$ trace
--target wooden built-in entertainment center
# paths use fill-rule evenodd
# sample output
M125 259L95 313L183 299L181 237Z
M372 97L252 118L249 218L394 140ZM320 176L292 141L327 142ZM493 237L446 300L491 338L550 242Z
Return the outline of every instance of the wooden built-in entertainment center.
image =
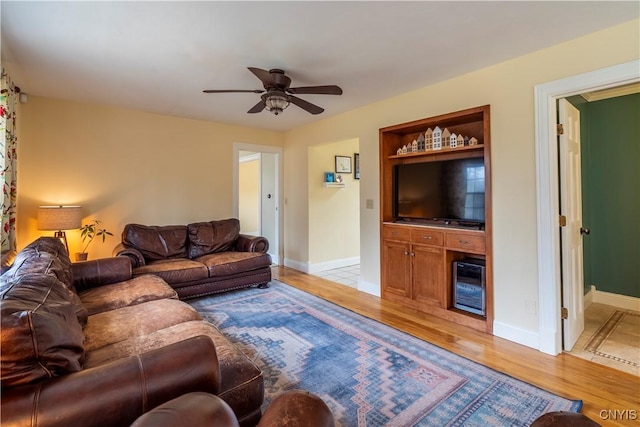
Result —
M422 312L444 318L492 334L493 312L491 190L490 148L490 107L487 105L388 127L380 129L381 251L381 284L382 298L395 301ZM480 164L484 163L484 223L474 224L456 221L408 219L396 215L394 204L395 197L394 172L396 165L454 160L459 159L479 159ZM485 311L482 315L459 309L454 306L454 262L463 261L470 258L485 260ZM413 141L422 137L427 129L434 129L436 126L451 133L477 138L477 145L459 145L455 148L444 147L438 150L397 153L404 146L411 147Z

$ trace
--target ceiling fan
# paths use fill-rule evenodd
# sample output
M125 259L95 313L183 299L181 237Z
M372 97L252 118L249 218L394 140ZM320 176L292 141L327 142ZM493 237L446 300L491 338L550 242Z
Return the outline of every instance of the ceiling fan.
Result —
M314 94L341 95L343 92L341 88L335 85L317 86L290 88L291 79L285 75L284 71L279 69L272 69L268 71L259 68L251 67L247 67L251 72L262 81L265 90L204 90L203 93L223 93L240 92L261 93L261 100L247 112L250 113L258 113L266 109L276 115L280 113L292 103L312 114L321 114L325 109L299 98L293 94Z

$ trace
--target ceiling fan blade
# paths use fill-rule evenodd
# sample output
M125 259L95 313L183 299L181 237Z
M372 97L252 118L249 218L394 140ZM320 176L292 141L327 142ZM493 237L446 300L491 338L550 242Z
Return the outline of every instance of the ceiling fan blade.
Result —
M288 96L290 102L305 110L310 113L315 115L321 113L325 110L318 106L292 95Z
M287 89L287 93L298 94L315 94L338 95L342 95L343 91L339 86L333 85L327 85L325 86L319 86L303 87L291 88Z
M265 91L263 90L203 90L204 93L262 93Z
M249 70L257 77L262 81L265 87L270 87L275 86L275 82L273 77L271 73L269 71L254 67L248 67Z
M264 99L262 99L247 112L249 113L258 113L262 111L263 111L266 106L266 103Z

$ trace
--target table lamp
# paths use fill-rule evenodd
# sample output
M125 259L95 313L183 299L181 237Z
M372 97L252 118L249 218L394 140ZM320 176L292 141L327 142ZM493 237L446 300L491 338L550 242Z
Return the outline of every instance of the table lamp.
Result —
M64 245L68 253L69 251L65 231L63 230L76 229L81 228L82 213L81 206L39 206L37 215L38 229L47 231L54 230L54 237L58 238Z

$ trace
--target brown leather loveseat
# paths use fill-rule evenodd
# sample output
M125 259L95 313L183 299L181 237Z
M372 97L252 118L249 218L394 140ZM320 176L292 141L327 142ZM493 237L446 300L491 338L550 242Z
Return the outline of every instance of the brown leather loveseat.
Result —
M18 253L11 267L0 277L1 325L0 382L2 393L0 404L0 425L7 426L69 427L126 426L156 406L189 392L205 392L217 395L230 406L242 426L254 425L260 420L264 393L263 373L246 355L188 304L178 300L177 292L155 275L132 276L128 257L108 258L72 264L63 245L58 239L42 237Z
M126 224L122 234L122 242L114 248L113 255L130 257L132 264L134 277L146 274L152 274L160 277L176 290L180 299L199 297L229 290L257 285L266 287L271 278L271 257L266 253L269 246L267 238L241 235L239 219L232 218L223 220L193 223L186 225L148 226L137 224Z

